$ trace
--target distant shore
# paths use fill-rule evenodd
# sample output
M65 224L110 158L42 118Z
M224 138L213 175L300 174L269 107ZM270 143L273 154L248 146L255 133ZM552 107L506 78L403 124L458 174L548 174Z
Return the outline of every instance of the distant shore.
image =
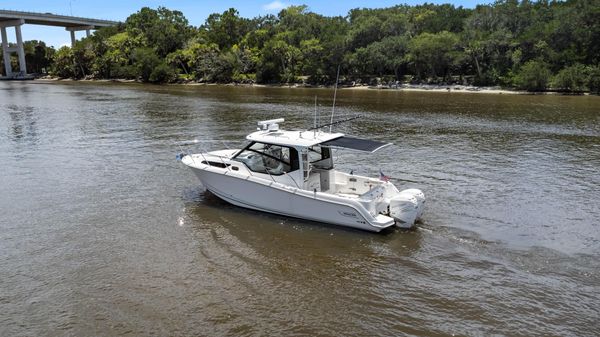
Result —
M379 85L375 86L357 84L355 85L341 85L337 88L345 90L379 90L394 91L417 92L445 92L483 94L539 95L568 95L557 91L531 92L513 89L498 87L462 85L420 84ZM334 86L301 84L267 84L245 83L212 83L190 82L180 82L182 83L160 84L156 85L168 85L175 86L179 85L186 86L237 86L241 87L270 88L332 88ZM119 79L83 79L79 80L50 77L42 77L35 80L42 82L81 82L118 83L128 83L145 84L137 80ZM587 95L590 93L583 93L582 95Z

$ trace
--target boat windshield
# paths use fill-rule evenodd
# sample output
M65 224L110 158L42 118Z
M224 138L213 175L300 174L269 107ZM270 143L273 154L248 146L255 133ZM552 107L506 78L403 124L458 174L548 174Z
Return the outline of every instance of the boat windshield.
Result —
M293 148L265 143L253 142L237 154L237 155L232 159L243 163L253 172L275 175L280 175L299 169L298 156L297 151Z

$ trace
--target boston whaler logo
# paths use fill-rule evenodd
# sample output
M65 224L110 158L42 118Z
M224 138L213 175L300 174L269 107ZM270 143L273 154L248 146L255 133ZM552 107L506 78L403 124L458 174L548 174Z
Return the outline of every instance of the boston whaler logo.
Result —
M356 218L357 216L357 214L353 212L347 211L338 211L339 214L343 216Z

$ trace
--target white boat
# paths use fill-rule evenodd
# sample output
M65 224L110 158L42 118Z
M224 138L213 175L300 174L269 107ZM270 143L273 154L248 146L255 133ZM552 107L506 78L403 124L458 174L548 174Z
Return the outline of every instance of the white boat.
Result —
M381 177L373 178L342 172L335 169L332 149L346 149L373 152L392 144L346 136L342 133L325 132L320 130L290 131L278 129L284 118L258 122L259 130L247 135L247 145L242 149L214 151L180 156L181 161L193 171L207 190L227 202L242 207L281 215L377 232L392 226L411 228L422 215L425 201L424 193L417 189L408 189L400 191L381 172Z

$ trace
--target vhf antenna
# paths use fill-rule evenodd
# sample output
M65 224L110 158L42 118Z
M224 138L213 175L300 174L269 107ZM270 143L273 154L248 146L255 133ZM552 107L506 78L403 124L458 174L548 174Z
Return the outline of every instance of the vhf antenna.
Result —
M314 133L313 138L316 138L317 129L317 95L315 95L314 115Z
M332 130L333 122L335 107L336 97L339 79L340 68L340 64L338 64L335 87L334 92L333 104L332 109L331 118L329 126L330 126L329 131L330 133Z

